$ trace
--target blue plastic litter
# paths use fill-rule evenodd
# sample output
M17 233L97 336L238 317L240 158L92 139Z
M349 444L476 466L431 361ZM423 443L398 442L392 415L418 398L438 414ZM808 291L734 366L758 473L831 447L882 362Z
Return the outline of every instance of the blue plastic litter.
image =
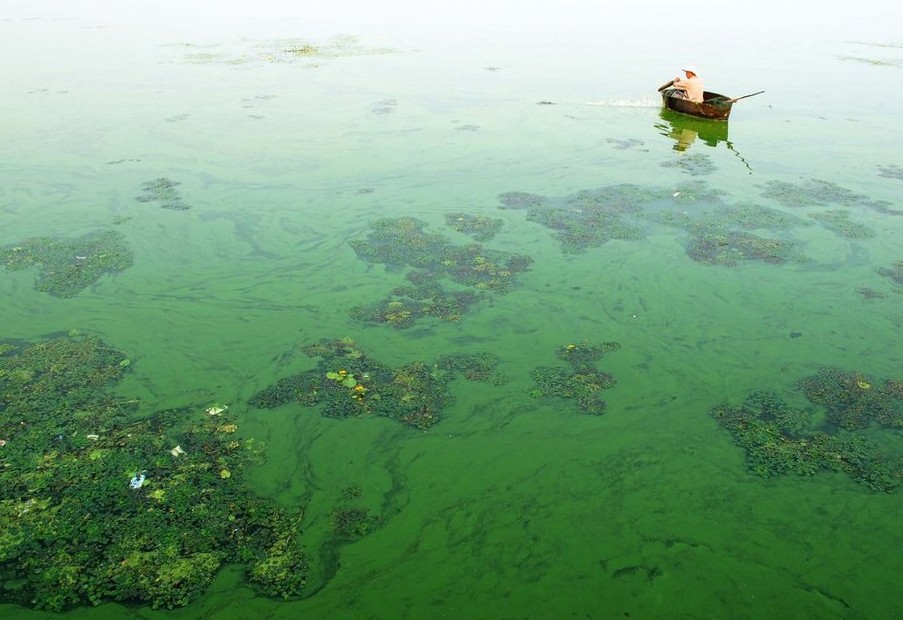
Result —
M131 489L140 489L143 485L145 481L146 477L145 470L134 475L129 484Z

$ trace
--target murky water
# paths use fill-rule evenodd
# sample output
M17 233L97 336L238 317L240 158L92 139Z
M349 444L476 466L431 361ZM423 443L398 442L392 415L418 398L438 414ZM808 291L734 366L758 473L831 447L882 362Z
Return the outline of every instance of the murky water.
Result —
M309 598L288 603L262 598L241 582L241 568L227 569L193 606L168 612L108 605L70 612L75 618L295 618L784 618L870 618L900 615L902 492L876 492L840 473L762 477L748 473L743 451L708 413L718 404L740 405L751 391L774 391L799 402L798 380L831 366L879 380L901 377L899 284L877 272L903 260L903 167L898 141L903 41L890 30L891 9L880 5L849 18L839 7L776 13L778 3L760 2L726 15L704 1L677 8L642 3L599 9L587 2L430 6L398 1L391 6L351 3L313 9L267 2L215 11L171 1L150 7L85 2L38 9L16 2L0 21L0 56L5 69L0 246L40 236L76 237L99 230L118 230L134 251L134 265L65 300L34 290L35 270L0 272L4 338L33 339L73 328L93 333L130 355L134 364L116 392L141 398L146 411L223 401L240 412L240 433L265 443L267 460L250 472L254 491L294 510L303 510L314 571ZM295 403L267 411L247 406L249 397L279 379L314 367L300 348L318 339L344 336L392 367L455 352L493 352L507 383L451 382L454 403L426 433L383 418L329 419ZM376 303L407 282L404 271L360 260L349 242L366 239L376 219L413 217L459 246L473 241L447 226L450 211L502 219L502 230L484 247L534 259L506 294L491 293L454 321L422 320L408 330L355 321L349 309ZM660 195L623 220L635 234L575 250L525 209L502 209L501 194L527 191L562 206L583 190L606 196L623 184ZM534 368L561 365L556 348L580 342L620 342L597 366L614 377L603 416L586 415L573 400L532 397ZM661 113L656 89L688 61L699 64L708 89L734 96L767 91L735 104L729 126L714 128ZM716 265L692 259L693 233L726 224L728 206L754 221L744 232L793 245L785 263L752 260L722 234ZM378 528L358 541L339 545L329 536L331 513L349 486L360 486L360 503L378 517ZM137 200L145 182L172 179L185 210ZM892 455L903 455L900 430L872 426L864 434ZM681 52L680 35L689 24L704 35ZM39 618L42 614L6 605L3 617Z

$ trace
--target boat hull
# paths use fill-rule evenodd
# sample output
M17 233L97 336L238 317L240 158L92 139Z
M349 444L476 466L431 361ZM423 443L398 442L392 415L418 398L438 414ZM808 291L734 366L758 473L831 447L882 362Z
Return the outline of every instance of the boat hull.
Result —
M663 102L664 107L679 113L698 118L721 121L727 121L731 111L732 103L728 97L714 92L704 91L704 102L693 102L683 98L673 96L674 90L669 89L662 92ZM717 103L711 102L711 100L717 101Z

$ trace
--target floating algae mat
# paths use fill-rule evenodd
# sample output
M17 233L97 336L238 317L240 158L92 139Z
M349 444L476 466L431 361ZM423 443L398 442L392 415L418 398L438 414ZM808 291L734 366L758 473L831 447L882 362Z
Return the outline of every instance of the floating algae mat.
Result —
M843 472L857 482L873 490L889 492L895 490L903 480L903 455L883 452L859 431L872 427L880 428L887 432L898 432L903 426L903 380L891 379L880 382L860 372L849 372L834 368L823 368L816 374L799 381L798 386L809 402L823 408L826 414L824 424L813 426L813 411L790 405L776 393L758 392L751 394L741 406L719 405L710 412L720 424L730 432L737 444L745 450L749 471L762 476L783 474L812 475L821 471Z
M583 412L595 415L603 415L606 405L601 393L615 384L615 379L611 374L597 370L595 363L607 353L621 348L617 342L608 342L597 346L587 342L577 344L571 343L560 347L555 351L558 358L569 363L570 368L555 366L539 366L530 373L535 385L531 392L532 397L555 397L575 400L578 407Z
M553 230L565 253L580 253L592 247L598 247L611 240L635 240L644 237L641 225L644 206L671 198L671 192L628 184L621 184L593 190L584 190L573 195L561 198L553 198L522 192L507 192L499 196L503 209L524 209L528 219Z
M0 196L0 266L0 275L7 332L0 340L0 617L123 619L447 617L474 618L895 618L902 606L899 514L902 490L898 328L903 287L903 165L893 133L903 81L887 78L901 65L894 24L872 11L850 21L826 2L818 8L833 33L804 28L813 16L788 4L782 18L727 32L723 24L756 21L754 7L711 3L697 15L713 49L752 50L770 85L737 86L736 94L767 88L767 94L735 105L730 131L664 124L655 82L634 90L631 76L655 74L670 55L667 17L656 20L640 3L620 3L600 26L593 3L482 3L479 16L462 3L439 3L405 20L385 19L404 3L328 3L281 12L237 3L196 29L173 27L174 10L146 11L139 29L125 12L80 4L12 2L0 23L0 53L8 62L6 102L18 121L5 127ZM63 244L103 229L129 259L105 271L77 247L57 265L24 257L31 237ZM808 86L832 80L846 84L823 113L814 114ZM587 82L599 62L630 48L634 58L605 81ZM641 28L649 45L632 45Z
M473 214L462 212L445 213L445 220L448 227L454 230L465 234L477 241L489 241L500 231L504 223L503 219L491 218L483 215Z
M16 244L6 246L0 250L0 259L8 270L20 270L35 266L40 266L34 289L62 298L72 297L100 279L104 274L120 272L133 265L133 252L126 243L123 235L117 231L105 230L87 234L78 238L43 237L27 239Z
M245 564L246 579L266 595L285 597L300 595L307 580L308 557L300 542L300 514L291 514L251 494L243 487L243 471L255 455L254 443L238 438L236 421L222 408L185 408L154 412L134 422L139 400L116 396L109 391L131 366L129 357L95 337L64 336L33 343L0 343L0 429L4 430L0 509L1 532L0 579L16 588L4 588L2 600L51 611L112 600L170 608L188 604L207 588L220 568L229 563Z
M151 203L157 203L160 208L171 210L185 211L191 208L184 201L181 194L177 188L181 183L165 177L161 177L141 184L142 194L135 198L140 202Z
M528 269L533 260L528 256L511 254L486 248L474 243L462 246L451 243L444 235L424 231L425 223L415 218L404 217L375 220L371 225L372 231L365 240L352 240L351 245L360 258L369 262L385 264L391 266L407 266L432 273L437 277L446 277L459 284L481 290L504 292L510 289L516 275Z
M323 415L335 418L378 416L394 419L421 430L426 430L439 422L443 411L452 401L447 385L457 372L472 381L500 383L505 381L495 370L498 361L491 354L453 354L440 356L434 365L419 361L392 368L369 356L350 338L323 340L303 347L308 356L320 358L315 369L284 378L254 395L248 403L258 408L272 408L296 401L305 406L323 405Z
M633 241L646 238L653 226L676 228L688 233L684 245L688 257L699 263L731 267L748 260L778 265L789 263L803 264L810 262L801 249L803 244L793 237L793 230L817 224L844 239L852 241L872 238L876 234L874 229L853 219L857 208L865 208L892 215L903 213L892 208L889 203L872 199L829 182L815 180L799 184L780 181L769 181L761 195L786 207L809 207L805 219L762 204L728 202L725 193L711 188L699 180L679 185L676 191L622 184L582 191L564 197L550 197L523 192L508 192L500 195L501 209L525 210L528 220L551 229L563 252L569 254L581 253L614 240ZM705 159L683 159L686 166ZM827 205L841 207L824 210Z
M886 201L872 199L866 195L849 190L832 182L819 179L813 179L798 183L773 180L766 183L762 196L772 199L785 206L793 208L836 205L847 207L862 207L887 215L903 215L903 210L893 208L892 204ZM882 176L893 176L891 173ZM883 173L890 170L884 168Z
M488 293L503 294L510 290L518 274L527 270L532 263L531 257L493 250L476 243L457 245L441 234L426 232L424 223L414 217L376 219L371 225L372 230L364 240L352 240L351 245L360 258L368 262L397 267L412 267L406 276L413 286L395 287L389 297L372 304L356 306L350 310L351 316L359 321L385 324L398 328L409 328L419 319L430 316L443 321L457 321L472 305L485 298ZM463 213L447 214L447 219L456 230L485 239L491 238L500 225L499 221L479 216L469 216ZM442 284L442 280L451 280L458 288L452 289Z

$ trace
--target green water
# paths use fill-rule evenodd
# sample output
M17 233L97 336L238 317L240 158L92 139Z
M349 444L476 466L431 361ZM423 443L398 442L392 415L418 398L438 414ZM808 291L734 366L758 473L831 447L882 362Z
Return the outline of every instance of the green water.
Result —
M890 618L902 615L903 494L872 492L841 474L761 478L748 473L742 451L708 413L717 403L739 404L752 389L798 396L795 382L827 365L882 378L901 377L900 289L875 271L903 258L903 218L856 205L841 209L875 236L847 239L808 217L826 208L789 208L763 195L770 181L800 184L816 179L902 210L903 179L880 173L902 166L898 138L903 41L888 35L885 13L845 20L842 11L767 18L778 4L759 2L764 12L714 16L701 1L690 12L713 35L688 51L713 90L734 96L765 89L767 93L736 103L726 135L700 136L680 152L673 123L660 115L655 89L680 68L668 35L672 19L626 3L605 16L582 1L529 8L466 2L456 9L346 3L307 11L275 3L186 18L180 3L107 9L86 1L51 9L16 5L0 23L0 57L6 70L0 193L0 246L37 236L76 236L111 227L127 236L136 264L66 300L35 291L35 271L0 272L3 305L2 338L33 339L73 328L96 334L133 360L116 393L142 398L144 412L217 401L240 412L240 433L265 443L267 460L249 474L255 492L304 513L318 591L302 601L282 602L256 596L241 580L241 568L226 569L203 597L186 609L159 611L108 604L66 613L72 618ZM641 240L615 240L581 253L565 254L550 230L527 220L524 210L500 210L499 194L516 190L557 198L622 183L683 193L693 181L725 193L725 201L782 210L807 222L785 231L808 260L778 265L743 260L735 267L704 265L686 256L687 233L646 219ZM405 282L404 272L360 261L348 241L365 238L376 217L417 217L459 245L470 239L447 228L443 215L456 210L504 219L503 229L486 247L531 256L535 262L506 295L493 295L454 323L423 322L408 330L358 323L347 315L351 306L374 303ZM499 386L453 381L454 406L425 434L388 419L329 419L293 403L270 411L249 408L246 399L280 378L314 367L300 347L317 339L347 337L392 366L454 352L494 352L509 383ZM617 379L603 417L584 415L570 401L530 398L532 368L556 364L555 348L581 340L622 344L599 363ZM328 544L331 511L348 485L361 485L363 503L379 517L379 529L352 544ZM189 210L176 211L137 201L142 182L172 178ZM903 453L900 430L872 433L887 450ZM5 605L4 618L54 617ZM318 45L314 56L285 53L286 48ZM675 198L675 206L690 213L707 206ZM712 168L694 173L691 156Z

